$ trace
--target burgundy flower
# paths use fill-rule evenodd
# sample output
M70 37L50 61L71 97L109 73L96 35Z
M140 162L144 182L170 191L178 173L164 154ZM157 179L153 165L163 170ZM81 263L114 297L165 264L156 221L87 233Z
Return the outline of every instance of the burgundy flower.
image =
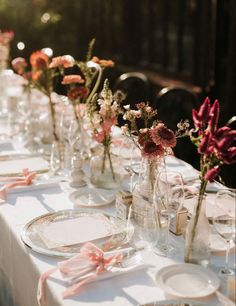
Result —
M219 140L223 137L225 137L231 130L229 127L225 126L222 127L218 129L217 130L214 134L214 137Z
M153 158L160 157L164 155L164 149L161 145L157 145L152 141L146 141L142 149L142 156L146 158Z
M161 145L164 147L174 147L176 144L176 138L174 132L166 127L163 123L159 123L156 127L150 129L149 131L152 139L156 144L157 145Z
M218 168L220 167L215 167L211 169L205 174L204 179L209 181L212 182L213 182L215 178L218 174L220 169Z
M210 150L211 146L210 146L212 142L212 137L210 133L208 131L203 137L198 147L198 151L200 154L204 154L208 155L210 154L212 150Z
M194 125L196 129L198 128L202 129L208 122L210 118L210 99L207 97L204 101L200 108L198 112L194 109L192 111L192 116L194 123Z
M89 91L86 87L82 86L78 87L75 87L69 90L68 93L68 98L72 100L75 100L79 98L84 98L88 96L89 92Z
M148 139L149 139L148 130L146 132L142 133L138 136L138 143L141 145L139 146L143 146Z
M220 109L218 100L215 100L215 101L212 106L210 110L210 114L209 127L211 132L212 132L216 131L218 123L219 117L219 113Z

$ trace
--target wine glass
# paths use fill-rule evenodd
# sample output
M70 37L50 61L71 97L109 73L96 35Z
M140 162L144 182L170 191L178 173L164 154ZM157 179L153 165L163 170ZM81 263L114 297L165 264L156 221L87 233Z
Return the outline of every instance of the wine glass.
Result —
M229 267L229 253L232 241L235 241L236 229L236 220L235 216L236 212L235 213L236 207L236 189L222 189L217 192L215 200L215 205L213 215L213 223L214 227L219 235L226 241L227 246L226 250L225 263L225 267L220 270L220 274L226 276L235 274L234 270Z
M129 209L127 224L127 238L128 242L134 249L139 250L145 249L148 250L152 250L156 245L158 238L158 231L159 225L158 227L157 213L153 207L147 210L140 210L135 207L131 205Z
M172 222L179 210L181 210L183 206L184 196L184 187L182 175L178 172L174 171L161 171L157 177L155 184L154 193L154 204L159 214L161 228L161 232L160 239L158 244L158 248L167 256L177 251L175 245L170 242L169 234L170 224Z
M119 156L122 160L124 170L129 174L129 189L132 194L135 182L135 175L138 176L141 170L141 153L139 149L137 147L131 140L127 140L127 138L123 138L122 143L121 141L119 152Z

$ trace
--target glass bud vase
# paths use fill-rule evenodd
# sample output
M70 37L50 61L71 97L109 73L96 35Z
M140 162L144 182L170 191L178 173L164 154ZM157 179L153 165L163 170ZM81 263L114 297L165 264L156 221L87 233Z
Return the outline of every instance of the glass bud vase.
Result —
M185 262L199 264L203 266L207 266L209 262L210 254L210 226L206 214L205 210L206 204L206 195L198 195L196 199L195 213L194 213L187 226L185 236Z
M157 172L157 166L158 164L157 159L143 159L139 175L139 177L138 181L134 187L133 192L133 205L135 208L148 210L152 205L153 202L154 188Z
M50 163L49 176L54 176L58 175L61 169L62 162L62 158L63 150L61 142L58 140L54 140L52 144L50 158Z
M104 147L99 150L98 150L99 155L93 156L90 161L90 180L93 185L99 188L112 189L118 188L120 185L121 179L118 169L119 171L119 162L118 158L110 153L110 146L105 147L104 145Z

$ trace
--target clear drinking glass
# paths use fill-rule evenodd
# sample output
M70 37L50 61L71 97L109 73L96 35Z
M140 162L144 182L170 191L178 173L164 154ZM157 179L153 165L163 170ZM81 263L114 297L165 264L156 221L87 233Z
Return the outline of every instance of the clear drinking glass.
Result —
M163 224L162 234L162 238L159 242L158 248L167 256L176 251L177 251L176 246L172 243L170 243L169 234L170 223L172 219L176 216L177 212L182 208L184 199L184 188L182 175L178 172L174 171L161 171L157 177L155 184L154 193L154 204L159 214L161 222L161 226Z
M229 255L231 244L235 240L236 232L236 217L235 219L236 211L236 189L222 189L217 192L215 200L215 205L213 215L213 223L216 230L219 235L225 240L227 244L225 262L225 267L220 270L220 274L226 276L235 274L235 271L229 267Z
M134 248L139 250L144 249L152 250L156 246L158 238L158 231L159 227L158 225L157 214L155 210L151 208L148 210L138 210L131 206L129 209L127 224L127 239L130 245Z

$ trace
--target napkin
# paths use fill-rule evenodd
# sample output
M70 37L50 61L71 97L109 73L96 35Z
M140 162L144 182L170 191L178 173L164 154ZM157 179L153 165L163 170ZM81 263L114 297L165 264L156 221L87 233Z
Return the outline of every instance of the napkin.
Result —
M63 280L65 285L69 286L63 293L63 298L68 298L75 295L79 294L82 286L87 283L106 279L143 268L145 267L138 262L134 262L134 264L126 267L119 266L119 264L122 264L123 258L123 253L116 253L108 256L100 249L91 243L86 243L81 249L80 254L77 255L67 260L58 263L57 267L51 269L42 274L39 280L37 296L38 301L39 305L43 306L46 302L45 287L45 283L47 279L51 274L55 274L55 277L59 278Z
M20 173L22 173L22 169L28 167L29 171L33 171L37 172L46 171L48 170L48 164L44 158L40 156L36 156L30 157L25 156L24 158L17 158L17 156L14 156L14 158L10 158L5 160L1 160L0 163L0 176L7 176L16 175Z

